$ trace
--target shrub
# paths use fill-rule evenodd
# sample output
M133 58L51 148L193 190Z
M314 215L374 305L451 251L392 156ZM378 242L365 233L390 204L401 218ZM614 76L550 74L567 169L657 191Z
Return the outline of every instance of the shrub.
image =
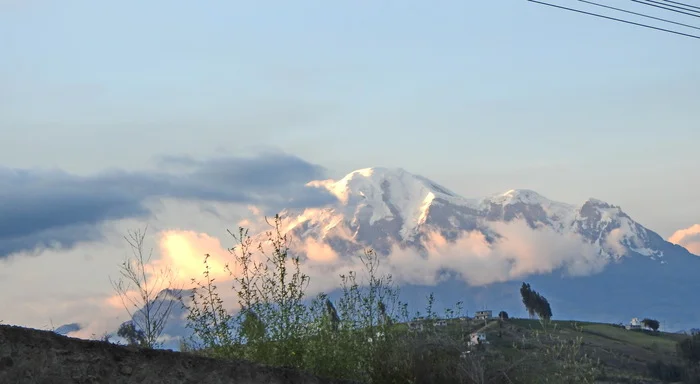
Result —
M677 352L680 358L684 360L688 365L694 365L700 362L700 333L696 333L691 336L685 338L677 343Z
M665 382L674 382L681 381L684 375L684 371L682 367L672 364L668 364L659 360L655 362L647 364L647 368L651 377L654 378L659 379Z
M131 249L132 255L124 260L120 266L121 277L116 281L109 278L131 320L120 329L130 343L134 343L149 348L160 347L159 339L171 314L172 309L176 302L180 302L181 289L175 286L173 280L173 271L169 268L165 268L158 271L153 268L149 268L152 254L152 250L146 253L144 249L144 244L147 228L142 231L138 230L131 232L125 238Z

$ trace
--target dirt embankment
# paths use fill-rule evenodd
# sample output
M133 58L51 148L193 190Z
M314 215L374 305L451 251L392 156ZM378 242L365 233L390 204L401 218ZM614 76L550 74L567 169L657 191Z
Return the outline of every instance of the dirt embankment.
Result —
M244 361L217 360L189 354L169 351L137 349L96 341L78 339L58 335L52 332L5 325L0 325L0 384L53 384L114 383L223 384L283 384L348 384L343 382L323 379L289 369L268 367Z

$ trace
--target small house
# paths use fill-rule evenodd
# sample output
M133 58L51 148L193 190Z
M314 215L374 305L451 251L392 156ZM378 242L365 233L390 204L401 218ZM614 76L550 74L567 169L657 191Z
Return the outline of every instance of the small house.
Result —
M628 330L635 330L642 329L643 326L641 322L638 318L633 318L630 322L625 328Z
M435 321L434 324L435 327L443 327L447 326L447 321L445 320L437 320L439 321Z
M423 324L420 322L410 322L409 321L408 326L409 331L419 331L417 332L423 331Z
M482 332L473 332L475 333L471 333L470 338L467 344L470 347L482 344L489 344L489 343L486 338L486 334Z
M491 310L484 310L480 311L477 311L474 316L474 319L477 320L488 320L492 318L493 317L492 312Z

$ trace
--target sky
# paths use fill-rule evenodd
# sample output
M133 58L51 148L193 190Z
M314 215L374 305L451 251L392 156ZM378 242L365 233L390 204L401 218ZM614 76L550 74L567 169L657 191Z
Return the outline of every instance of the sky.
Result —
M0 0L0 203L0 253L14 256L0 263L0 287L4 293L20 280L43 281L59 270L72 281L53 294L71 298L58 311L51 296L36 299L44 284L10 298L26 303L10 321L39 325L53 314L67 323L73 303L86 313L99 307L85 307L97 286L110 296L105 276L92 273L98 267L108 272L125 252L120 239L126 229L147 223L162 244L168 230L192 231L222 237L252 210L271 212L285 206L316 206L331 198L302 187L311 179L338 178L353 170L372 166L399 167L430 178L465 196L478 197L517 188L533 189L552 199L577 204L592 196L620 206L635 220L665 237L686 236L696 244L700 218L698 155L700 106L700 41L515 0L471 2L447 0L431 2L408 0L365 1L175 1ZM42 250L31 246L59 244L65 248ZM583 8L579 2L563 0L553 2Z

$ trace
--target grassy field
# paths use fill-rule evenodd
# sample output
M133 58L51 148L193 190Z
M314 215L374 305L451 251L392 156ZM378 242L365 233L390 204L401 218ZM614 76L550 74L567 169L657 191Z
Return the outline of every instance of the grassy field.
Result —
M493 348L503 353L512 354L512 344L520 339L531 339L541 335L564 341L581 340L583 351L594 359L599 360L604 372L611 377L611 382L655 382L653 381L638 381L648 376L647 364L659 361L667 363L680 364L679 360L676 354L676 344L683 336L678 334L659 332L627 330L619 325L573 321L552 321L544 326L539 320L523 319L510 319L499 327L493 326L486 329L487 336Z
M671 364L681 364L676 354L676 343L684 337L680 334L635 330L627 330L621 325L562 320L555 320L543 325L539 320L523 319L512 319L502 322L495 319L488 322L480 321L463 321L455 319L449 321L447 327L435 328L429 326L430 332L449 334L452 338L465 340L469 333L478 331L486 333L489 343L486 349L513 361L532 353L539 349L556 348L563 344L580 343L581 353L588 356L599 365L606 379L603 383L662 383L649 377L648 364L660 361ZM542 375L543 369L535 369L537 375ZM408 330L404 324L398 326L403 330ZM539 382L535 377L530 382ZM536 359L540 362L547 359Z
M554 377L557 373L561 374L562 367L580 365L581 369L590 369L592 365L597 370L595 383L635 383L646 384L663 382L651 378L648 365L660 361L667 364L682 364L677 356L676 345L683 335L660 332L627 330L619 325L576 321L555 320L544 324L538 320L518 319L481 321L452 319L443 327L433 326L433 320L424 321L424 331L412 331L406 324L398 323L391 326L394 332L418 345L426 341L443 340L438 349L448 350L456 346L460 349L465 346L471 332L484 332L489 343L484 347L472 352L472 359L481 357L503 361L503 367L519 365L509 372L517 382L526 383L594 382L588 381L566 381L568 373L561 377ZM548 381L541 381L542 376L551 376Z
M550 345L580 342L582 353L597 361L608 380L603 383L662 383L649 377L648 364L660 361L670 364L681 364L676 351L677 342L685 336L680 334L626 329L620 325L567 320L554 320L544 324L537 320L516 318L501 322L496 319L488 321L464 321L456 319L449 321L446 327L439 328L427 327L433 332L449 334L454 338L460 338L464 340L469 333L478 331L486 333L489 344L486 349L512 360L516 360L537 349L546 348ZM403 331L408 331L404 324L396 325ZM540 375L543 370L536 370ZM532 382L538 382L534 377Z

